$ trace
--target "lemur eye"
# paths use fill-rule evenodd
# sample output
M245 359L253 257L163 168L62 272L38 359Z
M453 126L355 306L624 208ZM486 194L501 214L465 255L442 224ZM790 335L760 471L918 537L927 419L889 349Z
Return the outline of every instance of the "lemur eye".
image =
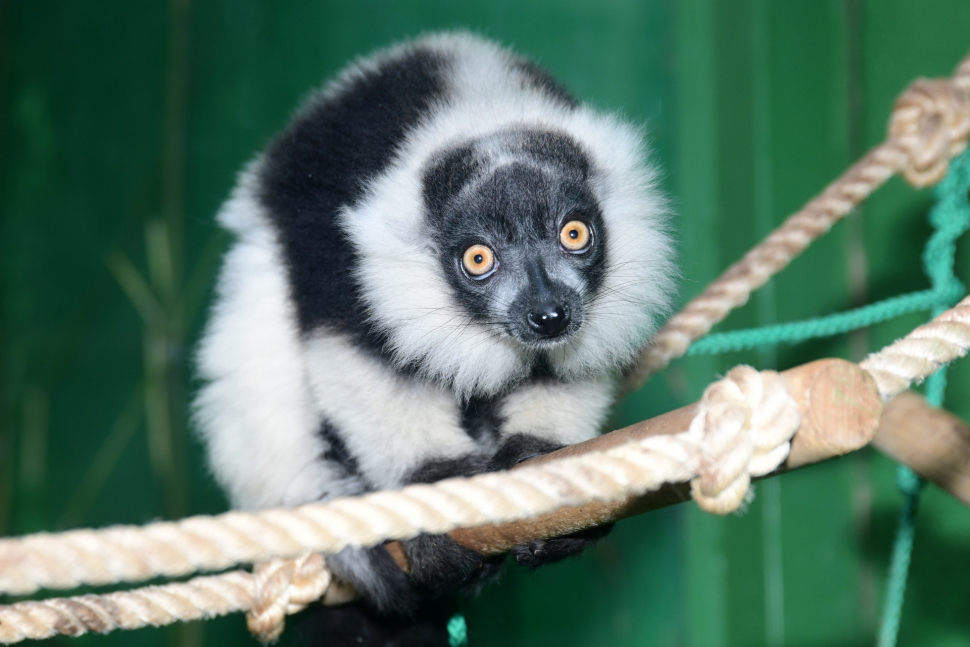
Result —
M591 241L591 233L589 228L583 221L575 220L567 223L563 226L560 232L560 242L564 251L576 254L583 253L589 249Z
M495 269L496 263L494 255L491 249L479 243L468 248L463 254L462 263L465 270L472 279L482 279L489 275Z

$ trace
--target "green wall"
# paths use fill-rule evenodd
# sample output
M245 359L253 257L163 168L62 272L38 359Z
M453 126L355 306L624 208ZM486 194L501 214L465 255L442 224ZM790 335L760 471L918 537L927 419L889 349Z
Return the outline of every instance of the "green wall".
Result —
M356 55L423 31L465 26L512 45L545 64L583 99L646 124L678 213L685 300L883 136L892 100L913 77L946 75L970 47L970 4L964 0L642 0L338 1L180 0L110 1L0 0L0 533L12 534L218 512L226 507L185 424L185 404L194 388L189 363L223 239L211 219L242 165L281 126L304 95ZM531 574L509 568L502 582L466 606L472 645L860 645L873 643L898 505L891 462L868 451L762 483L746 514L714 519L687 505L625 521L600 547L579 559ZM918 268L930 195L895 180L721 326L722 330L822 314L927 286ZM970 645L970 511L931 487L924 495L900 644ZM821 356L860 357L919 323L919 314L846 337L775 350L681 360L618 408L615 424L624 424L692 401L713 377L739 362L783 368ZM94 645L248 644L241 616L209 623L61 641ZM947 407L970 420L970 367L959 364L950 381ZM970 251L964 243L957 254L960 276L970 280Z

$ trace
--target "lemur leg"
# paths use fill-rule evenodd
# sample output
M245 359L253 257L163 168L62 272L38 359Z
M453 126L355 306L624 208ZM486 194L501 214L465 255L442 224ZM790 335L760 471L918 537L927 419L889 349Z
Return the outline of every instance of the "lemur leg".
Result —
M580 554L588 547L608 534L612 530L613 524L598 527L555 538L533 540L526 544L514 546L510 552L518 564L534 568ZM558 449L564 446L550 441L523 434L516 434L507 438L488 464L488 471L493 471L509 469L524 461Z
M387 616L360 601L335 607L315 606L294 619L294 629L299 643L308 647L330 647L351 645L357 647L449 647L448 621L459 608L454 600L436 600L420 605L410 616Z
M496 576L501 568L502 557L487 559L478 553L462 546L446 535L421 534L413 539L402 542L409 563L411 580L427 595L435 597L450 591L477 589ZM470 456L459 459L433 461L424 465L411 476L409 483L429 483L457 476L469 476L486 471L487 464L483 456Z
M309 382L321 415L330 423L326 439L334 459L342 461L347 469L359 475L369 490L390 489L417 482L431 482L447 477L481 472L488 454L463 428L458 402L452 394L432 384L410 379L395 372L383 361L358 348L344 335L321 330L304 342ZM420 601L471 580L484 569L483 558L447 539L422 536L403 543L411 564L410 576L402 572L382 545L366 549L349 549L331 558L335 574L351 583L381 612L406 616L414 613Z
M353 584L366 601L383 614L410 617L417 613L424 601L440 599L459 590L475 590L497 575L501 567L502 558L487 558L462 546L446 535L422 534L414 538L401 542L408 560L409 572L405 573L383 545L367 548L349 547L328 559L328 564L337 577ZM483 456L468 456L463 458L431 461L420 467L407 479L407 483L428 483L455 476L471 475L485 471L486 462Z
M490 471L508 469L526 460L590 438L597 434L605 419L612 400L613 384L607 377L591 381L567 383L555 382L538 382L523 387L506 398L501 409L503 441L486 468ZM511 554L518 563L533 568L579 554L586 548L608 534L612 528L612 524L559 537L534 541L513 547Z

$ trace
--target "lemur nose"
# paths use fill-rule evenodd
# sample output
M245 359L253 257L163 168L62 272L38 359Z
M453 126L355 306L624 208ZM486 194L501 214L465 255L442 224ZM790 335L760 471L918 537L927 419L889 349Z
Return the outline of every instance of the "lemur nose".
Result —
M527 319L529 324L532 329L541 335L549 337L557 336L565 330L570 319L570 310L568 306L555 303L544 303L535 308L527 314Z

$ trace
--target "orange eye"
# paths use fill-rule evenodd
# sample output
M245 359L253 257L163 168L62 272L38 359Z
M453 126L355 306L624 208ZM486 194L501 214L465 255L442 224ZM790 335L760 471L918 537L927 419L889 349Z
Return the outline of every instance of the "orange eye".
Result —
M478 244L470 247L463 253L462 263L465 270L471 277L476 279L485 278L495 267L495 261L494 254L491 249L483 245Z
M583 253L589 248L591 240L591 232L587 225L581 221L576 220L568 222L564 225L560 232L560 242L563 249L570 253Z

